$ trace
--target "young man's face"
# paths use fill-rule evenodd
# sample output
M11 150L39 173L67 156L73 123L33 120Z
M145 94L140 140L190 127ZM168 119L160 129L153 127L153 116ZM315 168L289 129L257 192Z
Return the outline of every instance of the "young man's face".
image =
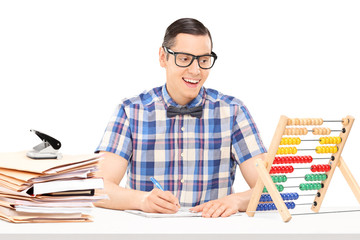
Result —
M166 57L166 53L163 48L160 48L160 65L166 69L166 76L167 90L171 98L178 104L185 105L195 98L196 98L200 90L207 78L210 70L202 69L198 66L198 61L195 59L189 67L180 67L175 64L174 55L170 54L167 61ZM175 52L182 52L197 55L211 54L211 42L208 35L200 36L180 33L176 36L174 45L169 49Z

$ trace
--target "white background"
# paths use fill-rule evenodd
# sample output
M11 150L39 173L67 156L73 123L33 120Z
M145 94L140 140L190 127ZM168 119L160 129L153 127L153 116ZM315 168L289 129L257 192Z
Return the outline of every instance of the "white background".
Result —
M41 140L28 131L33 128L61 140L63 153L89 153L94 151L101 138L107 123L117 104L124 98L136 95L143 91L165 84L165 70L158 65L158 53L166 27L178 18L193 17L203 22L211 31L215 51L219 57L205 85L241 99L250 110L262 135L264 143L268 148L280 116L299 117L321 117L325 119L340 119L348 114L360 119L359 97L360 63L360 3L356 1L269 1L186 1L65 1L0 1L0 104L1 108L0 133L0 152L30 149ZM358 204L343 179L337 170L323 204L333 205ZM360 125L356 121L342 156L360 183L360 166L358 152ZM235 189L241 190L246 188L239 173Z

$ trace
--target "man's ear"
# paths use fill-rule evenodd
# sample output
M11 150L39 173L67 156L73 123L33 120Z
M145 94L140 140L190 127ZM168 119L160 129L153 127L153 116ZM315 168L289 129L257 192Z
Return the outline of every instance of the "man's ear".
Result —
M160 47L159 52L159 58L160 66L164 68L166 67L167 62L166 58L166 54L163 48L164 47Z

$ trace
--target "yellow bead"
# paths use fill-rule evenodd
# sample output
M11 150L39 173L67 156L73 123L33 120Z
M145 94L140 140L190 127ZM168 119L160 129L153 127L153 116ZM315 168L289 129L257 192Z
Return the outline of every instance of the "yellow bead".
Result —
M335 153L339 150L338 149L335 145L333 148L333 153Z
M316 153L321 153L321 148L322 147L318 146L316 148Z
M292 154L296 154L297 153L297 149L298 148L294 147L293 147L292 151L293 149Z

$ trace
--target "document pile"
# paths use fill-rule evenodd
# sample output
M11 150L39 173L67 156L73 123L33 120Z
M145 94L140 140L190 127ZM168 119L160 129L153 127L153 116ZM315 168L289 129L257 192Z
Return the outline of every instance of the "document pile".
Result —
M95 189L100 189L104 187L103 179L94 177L94 173L98 170L97 165L102 156L97 154L85 155L65 155L60 159L49 159L35 160L27 157L25 152L19 152L17 153L0 153L0 219L6 220L10 222L20 223L27 222L78 222L91 221L90 212L93 206L93 202L106 198L105 196L94 195Z

